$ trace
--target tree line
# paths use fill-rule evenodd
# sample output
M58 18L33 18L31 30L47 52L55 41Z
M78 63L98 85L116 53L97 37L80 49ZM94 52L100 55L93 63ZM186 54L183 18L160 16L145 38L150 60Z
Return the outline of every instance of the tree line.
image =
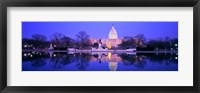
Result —
M43 35L39 34L35 34L30 38L23 38L22 41L22 49L48 49L52 43L54 50L65 50L70 47L78 49L90 49L95 46L99 46L98 45L97 43L92 44L92 43L89 38L91 37L84 31L80 31L80 32L76 34L76 39L71 39L73 38L68 37L61 33L54 33L50 36L50 40L47 40L47 37ZM143 34L139 34L135 36L126 36L122 39L122 43L118 45L119 46L115 49L124 49L133 48L137 48L137 50L150 50L148 51L157 50L177 50L178 46L178 39L176 38L170 38L168 37L155 39L151 39L147 40L147 39Z
M76 39L71 39L73 38L68 37L61 33L54 33L50 36L50 40L47 40L47 37L43 35L39 34L36 34L32 35L32 38L23 38L22 41L22 49L47 49L51 46L49 45L52 44L54 48L54 50L63 50L63 49L65 50L70 47L81 49L85 49L90 47L91 45L91 43L89 39L89 35L84 31L80 31L77 35L76 33Z
M151 39L147 40L145 36L142 34L138 34L138 35L131 37L129 37L127 36L122 39L122 43L119 46L119 48L123 49L132 48L137 48L138 52L139 50L143 51L145 50L152 51L159 51L166 50L168 51L173 50L177 51L178 49L178 38L172 38L168 37L162 38L161 37L157 39Z

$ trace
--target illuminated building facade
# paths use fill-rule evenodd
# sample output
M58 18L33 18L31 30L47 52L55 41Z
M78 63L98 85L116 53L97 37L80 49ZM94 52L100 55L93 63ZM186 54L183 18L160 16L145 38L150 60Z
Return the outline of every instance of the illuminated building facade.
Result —
M102 45L108 47L106 48L110 49L114 47L118 47L118 45L122 43L122 39L120 39L118 38L118 34L114 26L113 25L108 35L108 38L106 39L101 39L101 41ZM90 40L93 44L96 43L100 43L99 40L92 38L94 39L90 39Z

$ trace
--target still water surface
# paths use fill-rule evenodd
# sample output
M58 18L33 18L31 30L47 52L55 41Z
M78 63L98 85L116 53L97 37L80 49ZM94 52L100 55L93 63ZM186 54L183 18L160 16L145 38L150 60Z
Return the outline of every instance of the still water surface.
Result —
M22 55L22 71L178 71L178 57L177 53L141 53L143 54L135 53L118 53L102 52L82 53L78 53L58 52L23 52Z

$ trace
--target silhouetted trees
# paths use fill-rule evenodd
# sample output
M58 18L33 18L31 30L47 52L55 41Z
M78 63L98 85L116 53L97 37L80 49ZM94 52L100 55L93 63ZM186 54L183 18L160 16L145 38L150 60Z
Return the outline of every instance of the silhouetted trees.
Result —
M118 46L122 49L133 48L134 47L135 48L136 47L136 43L134 38L132 37L124 37L124 39L123 39L121 44Z
M46 37L43 35L38 34L34 34L34 36L33 34L31 39L27 39L27 38L22 39L22 49L43 49L49 46L49 42L47 40L46 42Z
M120 49L135 48L137 48L138 51L159 51L163 50L168 51L174 50L177 51L178 49L178 39L176 38L172 38L172 39L168 37L163 38L153 39L147 40L145 36L143 34L139 34L137 35L132 37L128 36L124 37L121 44L119 46Z
M80 49L82 49L87 48L91 46L91 43L89 39L89 35L84 31L81 31L76 35L78 44Z
M54 47L58 48L62 47L62 44L61 39L65 36L61 33L55 33L53 34L52 34L50 38L51 38L51 42L54 46Z
M134 35L136 46L139 47L144 47L144 46L146 42L146 38L143 34L139 34L135 36Z
M33 40L45 42L47 38L46 37L46 36L39 34L35 34L31 36L33 37L32 38Z
M153 50L158 50L156 51L165 50L173 50L177 51L178 49L178 39L176 38L171 39L168 37L167 37L164 39L160 38L156 40L150 39L152 40L149 40L146 47L149 48L153 48Z
M67 48L71 47L79 49L91 49L91 47L99 48L99 44L97 43L92 44L89 38L89 35L84 31L80 31L80 32L76 34L76 40L72 39L73 38L68 37L61 33L53 33L50 37L50 41L47 41L47 40L46 36L39 34L35 34L31 36L33 37L29 39L27 38L23 38L22 43L22 48L25 49L48 49L51 43L53 46L54 50L67 50ZM122 39L122 43L117 47L115 48L120 49L138 48L136 49L139 51L169 51L173 50L177 51L178 49L178 38L170 38L168 37L155 39L151 39L147 40L145 36L143 34L139 34L135 36L126 36Z
M92 47L92 45L89 39L89 35L84 31L80 31L77 35L76 34L77 40L71 39L73 38L68 37L61 33L53 33L50 37L50 43L45 36L40 34L36 34L32 35L32 38L31 39L25 38L23 38L22 43L22 48L25 49L45 49L49 48L50 44L52 44L55 51L56 50L65 50L70 47L72 47L80 49L87 49L91 47Z
M53 46L55 50L65 50L69 47L74 46L75 42L76 43L72 38L68 37L61 33L55 33L51 35L51 43L55 46Z
M62 46L63 47L67 47L65 48L71 47L75 45L76 41L69 37L64 36L61 38Z
M98 43L94 43L93 46L94 48L98 49L99 48L99 44Z
M125 36L122 41L122 43L118 46L123 49L131 48L135 47L133 48L138 47L144 47L146 43L146 38L143 34L139 34L133 37L129 36Z

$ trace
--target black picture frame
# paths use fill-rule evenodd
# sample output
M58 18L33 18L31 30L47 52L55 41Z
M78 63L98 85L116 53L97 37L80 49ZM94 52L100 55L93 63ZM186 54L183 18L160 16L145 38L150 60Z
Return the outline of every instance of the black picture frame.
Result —
M1 86L0 91L3 93L28 93L26 92L35 93L35 92L42 93L55 93L53 92L59 93L66 92L70 93L95 92L106 92L127 93L169 93L167 92L174 93L200 93L199 87L200 83L199 72L200 65L199 61L200 57L198 57L200 52L199 44L200 28L200 0L97 0L44 0L1 0L0 3L0 29L1 27L0 34L0 88ZM168 7L193 7L193 40L194 47L193 48L193 54L194 52L193 60L194 86L189 87L187 86L141 86L143 87L137 86L130 87L114 86L89 86L85 87L81 86L74 87L70 86L66 87L52 86L51 87L47 86L39 86L35 87L27 86L7 86L7 7L24 7L22 6L31 7L69 7L67 6L76 7L85 7L89 6L94 7L115 7Z

